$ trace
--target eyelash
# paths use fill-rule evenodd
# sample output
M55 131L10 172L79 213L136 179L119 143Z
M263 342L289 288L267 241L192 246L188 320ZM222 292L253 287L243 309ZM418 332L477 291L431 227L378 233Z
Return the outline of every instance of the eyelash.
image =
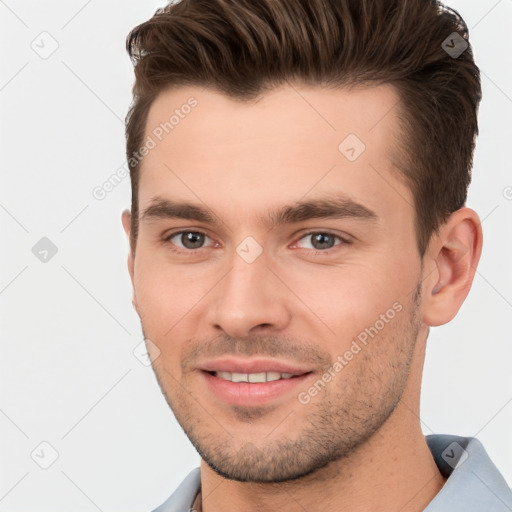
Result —
M177 253L185 255L195 255L200 251L208 247L202 247L195 249L185 249L177 248L171 241L172 238L185 233L195 233L203 235L206 237L210 238L205 232L198 230L182 230L166 235L163 239L164 243L169 245L171 251ZM323 253L328 254L329 249L334 249L341 245L349 245L351 241L336 234L329 231L317 231L308 232L302 235L293 245L296 245L299 241L316 234L328 235L333 237L341 242L332 247L325 249L303 249L309 253Z

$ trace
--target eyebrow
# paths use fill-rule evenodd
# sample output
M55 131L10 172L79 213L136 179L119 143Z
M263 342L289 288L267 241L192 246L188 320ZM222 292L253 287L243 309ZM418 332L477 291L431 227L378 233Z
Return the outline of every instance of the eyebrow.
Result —
M375 212L345 195L341 194L336 196L314 199L306 201L299 201L293 204L284 206L269 212L265 215L258 217L260 221L271 229L282 225L293 224L313 219L328 218L338 219L347 218L375 223L380 219ZM214 225L221 223L217 217L207 208L203 206L156 197L144 211L141 216L141 221L148 221L162 219L184 219L207 223Z

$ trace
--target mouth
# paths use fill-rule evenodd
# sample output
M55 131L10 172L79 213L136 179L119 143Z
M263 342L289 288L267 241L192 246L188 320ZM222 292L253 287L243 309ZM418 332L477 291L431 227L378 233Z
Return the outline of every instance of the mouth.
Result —
M295 395L305 387L305 382L313 372L310 368L302 368L298 365L274 360L243 360L231 358L226 358L221 360L216 360L202 366L199 370L208 391L215 398L214 402L240 406L261 406L273 402L295 399Z
M243 373L219 371L208 372L214 376L227 381L235 383L243 382L252 383L260 383L271 382L283 379L289 379L300 376L298 374L284 373L269 371L270 372Z

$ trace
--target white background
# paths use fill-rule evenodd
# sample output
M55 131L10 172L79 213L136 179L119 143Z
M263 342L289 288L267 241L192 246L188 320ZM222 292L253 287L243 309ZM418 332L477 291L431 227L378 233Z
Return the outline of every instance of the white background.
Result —
M157 386L151 369L142 365L132 352L142 339L139 321L131 305L131 288L126 267L127 244L120 223L121 210L130 206L130 178L125 178L104 200L96 200L91 192L124 165L124 118L131 100L132 67L125 50L125 38L131 28L149 18L163 2L78 0L34 2L8 0L0 2L0 76L2 179L0 194L1 251L0 296L0 386L0 512L129 511L151 510L163 501L200 459L176 423ZM424 432L478 436L507 481L512 484L512 451L510 437L512 422L511 348L512 290L512 202L504 191L512 185L509 153L512 142L512 30L512 0L459 0L449 3L465 17L482 77L483 95L473 181L468 202L482 217L486 245L472 291L454 322L431 330L424 377L422 412ZM47 237L57 246L58 253L44 264L31 251L40 238ZM55 39L59 48L45 60L30 45L43 43L48 50ZM49 442L59 457L48 469L43 469L30 457L49 463L53 451L40 442Z

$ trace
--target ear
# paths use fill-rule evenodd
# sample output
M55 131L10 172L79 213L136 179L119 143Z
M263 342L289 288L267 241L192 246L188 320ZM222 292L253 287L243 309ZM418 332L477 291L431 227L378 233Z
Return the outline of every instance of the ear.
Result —
M134 285L134 256L130 246L130 248L127 260L127 265L130 277L132 283L133 293L132 303L135 309L137 310L136 298L135 294ZM127 238L130 245L131 219L131 215L129 210L124 210L122 213L122 222Z
M452 214L440 228L438 234L434 234L424 257L423 296L423 322L430 326L437 326L445 324L454 318L468 294L471 287L482 250L483 237L480 220L476 212L471 209L463 207Z

